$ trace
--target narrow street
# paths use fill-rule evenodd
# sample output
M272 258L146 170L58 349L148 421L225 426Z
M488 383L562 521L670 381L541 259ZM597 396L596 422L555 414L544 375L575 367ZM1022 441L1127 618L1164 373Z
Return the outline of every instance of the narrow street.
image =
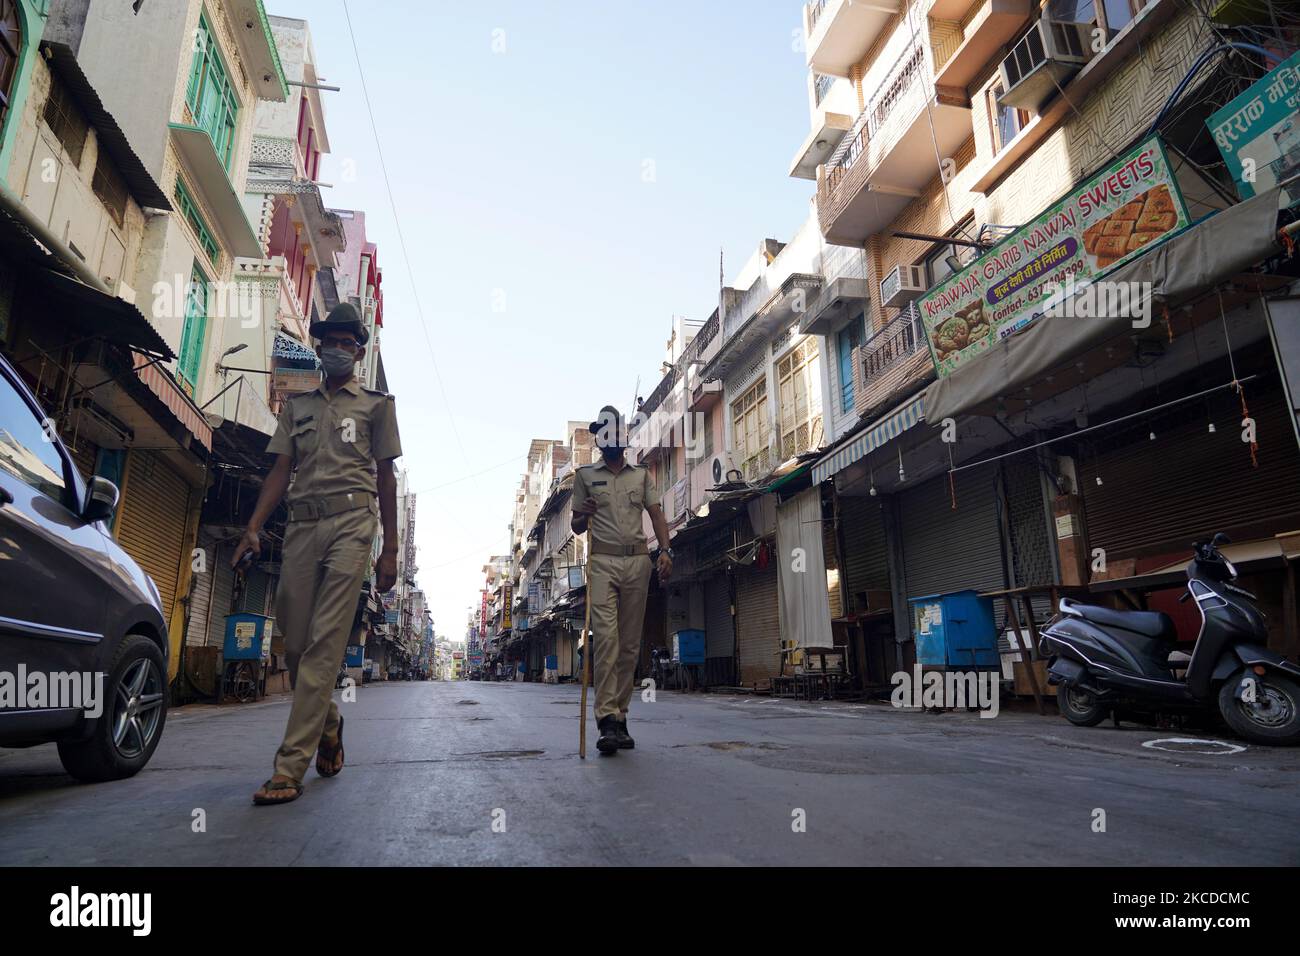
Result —
M1181 754L1142 747L1144 741L1194 735L1136 727L1078 729L1059 718L1004 712L992 721L970 713L929 714L850 704L804 704L761 697L661 694L655 704L634 701L631 724L636 751L578 761L577 686L524 683L429 682L366 685L344 708L348 764L340 778L322 781L309 771L304 798L291 807L254 808L249 795L265 777L288 710L287 697L246 706L190 707L171 713L156 756L136 778L100 786L78 786L62 771L53 745L0 752L0 824L6 865L728 865L1085 864L1131 866L1300 864L1300 846L1288 839L1260 840L1258 834L1289 832L1300 781L1300 749L1249 747L1228 755ZM1092 832L1094 808L1106 812L1106 833ZM806 811L806 832L794 832L795 809ZM193 832L198 808L205 812L206 832Z

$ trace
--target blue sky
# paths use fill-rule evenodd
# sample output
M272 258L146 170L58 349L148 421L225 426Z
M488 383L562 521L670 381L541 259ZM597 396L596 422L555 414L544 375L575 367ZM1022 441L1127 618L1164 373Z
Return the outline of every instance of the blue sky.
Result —
M720 249L730 280L765 235L788 240L807 215L812 183L786 177L789 161L808 130L804 57L792 46L802 16L795 0L744 2L461 2L401 0L348 0L351 17L410 264L403 257L340 0L267 0L268 13L308 19L321 75L342 90L324 94L331 148L320 172L329 205L366 210L369 237L378 243L385 290L384 358L390 388L397 397L405 460L416 491L419 582L430 596L437 631L460 638L489 554L504 552L514 492L531 438L560 438L567 419L589 419L608 401L627 408L639 375L643 396L656 385L673 314L706 319L716 304ZM417 295L428 333L421 331Z

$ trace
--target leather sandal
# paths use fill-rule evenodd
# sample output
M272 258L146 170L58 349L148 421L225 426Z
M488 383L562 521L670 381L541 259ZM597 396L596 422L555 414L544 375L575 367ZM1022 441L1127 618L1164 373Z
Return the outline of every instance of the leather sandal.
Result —
M332 746L325 743L323 738L318 747L315 764L318 775L322 777L334 777L344 768L341 764L337 769L334 767L335 761L344 756L343 741L342 737L344 718L340 715L339 725L336 743Z
M293 802L302 794L304 788L301 783L293 781L276 781L269 779L260 787L267 795L254 794L252 802L256 805L269 805ZM270 797L269 793L294 790L295 794L291 797L277 798Z

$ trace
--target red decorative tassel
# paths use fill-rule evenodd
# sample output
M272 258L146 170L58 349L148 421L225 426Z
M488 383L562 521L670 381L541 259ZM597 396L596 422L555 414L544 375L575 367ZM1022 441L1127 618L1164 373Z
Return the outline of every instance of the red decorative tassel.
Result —
M1250 418L1249 412L1244 392L1244 388L1239 383L1237 386L1241 400L1242 416L1243 420ZM1257 455L1258 449L1258 443L1252 438L1250 446L1252 462L1252 466L1258 468L1258 459Z

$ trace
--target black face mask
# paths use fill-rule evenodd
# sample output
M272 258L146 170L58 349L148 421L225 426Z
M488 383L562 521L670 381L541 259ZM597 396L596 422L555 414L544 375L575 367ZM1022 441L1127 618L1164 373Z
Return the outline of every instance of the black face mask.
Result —
M624 449L620 447L606 447L601 449L602 456L607 462L612 463L622 458L624 453Z

